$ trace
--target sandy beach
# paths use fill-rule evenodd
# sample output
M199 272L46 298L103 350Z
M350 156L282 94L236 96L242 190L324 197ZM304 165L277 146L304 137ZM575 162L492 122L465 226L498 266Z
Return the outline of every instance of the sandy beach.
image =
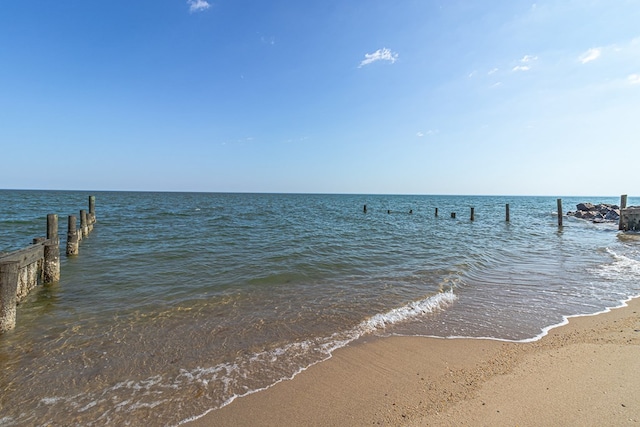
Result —
M634 299L625 306L600 315L571 318L567 325L552 329L544 338L531 343L511 343L487 340L398 337L364 340L335 352L332 358L266 390L243 397L188 424L192 426L273 426L294 425L317 426L450 426L467 425L471 426L638 425L640 419L640 299Z

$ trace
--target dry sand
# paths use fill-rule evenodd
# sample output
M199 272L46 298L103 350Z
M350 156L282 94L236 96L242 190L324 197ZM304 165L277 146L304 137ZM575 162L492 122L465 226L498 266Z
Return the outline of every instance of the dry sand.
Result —
M640 298L629 302L627 307L596 316L571 318L568 325L553 329L541 340L531 343L509 343L485 340L394 337L361 342L337 351L331 359L310 368L289 381L282 382L264 391L244 397L188 425L193 426L412 426L605 426L640 425Z

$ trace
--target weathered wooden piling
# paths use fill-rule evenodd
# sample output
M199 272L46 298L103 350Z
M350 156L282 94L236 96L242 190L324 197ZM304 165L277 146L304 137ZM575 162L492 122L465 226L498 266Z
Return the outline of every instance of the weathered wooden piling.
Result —
M627 195L621 195L620 209L625 209L627 206Z
M471 207L470 214L470 220L473 221L475 220L475 208L473 207Z
M46 237L33 238L33 244L25 248L9 253L0 253L0 334L14 328L16 320L16 306L40 283L53 283L60 280L60 240L58 234L58 215L50 213L47 217L47 232ZM69 216L69 220L67 236L67 254L76 253L81 234L76 227L76 216ZM93 211L92 217L95 223L95 200L92 196L90 200L90 207ZM85 211L85 224L89 223Z
M558 227L562 227L562 199L558 199Z
M366 215L367 211L367 205L365 204L363 209L363 213L365 213Z
M80 210L80 225L81 233L83 238L88 236L89 234L88 218L87 211L85 210Z
M90 221L92 224L96 222L95 200L95 196L91 195L93 196L89 196L89 207Z
M77 255L79 251L79 246L78 231L76 225L77 221L76 216L72 215L68 215L68 227L66 247L66 255L69 256Z
M640 231L640 207L626 207L626 195L622 197L624 197L625 207L620 209L619 226L619 230L626 231Z
M505 206L505 220L506 222L510 222L510 205L507 203Z
M45 283L53 283L59 281L60 277L60 256L58 230L58 215L54 214L49 214L47 217L47 241L45 242L44 253L43 278Z
M19 262L14 261L0 263L0 334L14 328L16 320L17 290L19 267Z
M454 212L451 213L451 218L455 219L456 217L456 213Z
M438 217L438 208L435 208L435 217Z

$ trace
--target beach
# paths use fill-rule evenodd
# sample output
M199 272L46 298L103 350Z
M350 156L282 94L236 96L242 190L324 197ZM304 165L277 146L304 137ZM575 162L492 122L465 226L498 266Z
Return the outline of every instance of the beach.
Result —
M570 217L558 228L555 197L236 194L103 192L96 194L98 223L75 257L62 257L60 282L38 287L17 307L16 328L0 337L0 426L43 425L180 425L199 418L212 425L337 425L446 423L444 414L477 416L488 407L505 416L509 410L483 396L479 404L472 401L486 384L517 372L528 353L543 358L546 343L566 326L539 340L550 327L563 323L565 316L598 313L640 294L640 234L619 232L616 223L593 223ZM73 212L90 194L81 192L0 191L0 229L11 231L0 236L0 248L8 251L23 247L43 231L45 212ZM435 206L442 212L465 212L472 205L476 217L434 215ZM606 346L604 355L611 359L616 353ZM579 198L566 198L566 205L578 204ZM504 216L506 203L510 204L510 222ZM568 398L551 398L566 405Z
M362 341L336 351L331 359L313 366L288 381L283 381L266 390L237 399L228 405L188 424L192 427L209 426L354 425L421 426L488 425L540 426L551 425L636 425L640 418L640 299L633 299L624 306L598 315L569 318L568 324L550 330L547 335L534 342L520 343L474 339L447 339L416 337L390 337Z

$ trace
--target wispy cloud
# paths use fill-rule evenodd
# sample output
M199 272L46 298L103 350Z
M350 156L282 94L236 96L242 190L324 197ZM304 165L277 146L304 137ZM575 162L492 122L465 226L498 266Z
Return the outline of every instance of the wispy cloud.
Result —
M489 70L487 74L490 75L494 74L500 70L498 68L494 68L490 70L490 72Z
M358 68L362 68L362 67L378 61L387 61L393 63L398 59L399 55L387 48L383 48L369 54L365 54L365 59L359 64Z
M602 48L593 48L588 50L579 57L580 62L583 64L593 61L597 59L601 56L602 50Z
M640 84L640 74L630 74L627 79L630 84L636 85Z
M518 65L514 66L512 69L513 72L524 71L528 71L531 69L531 65L528 64L530 64L538 59L538 57L536 56L528 55L524 55L520 60Z
M440 131L436 129L436 130L431 129L426 132L417 132L416 136L419 137L430 136L437 135L439 132Z
M187 4L189 5L189 10L191 13L203 11L207 9L211 6L209 2L205 0L187 0Z

